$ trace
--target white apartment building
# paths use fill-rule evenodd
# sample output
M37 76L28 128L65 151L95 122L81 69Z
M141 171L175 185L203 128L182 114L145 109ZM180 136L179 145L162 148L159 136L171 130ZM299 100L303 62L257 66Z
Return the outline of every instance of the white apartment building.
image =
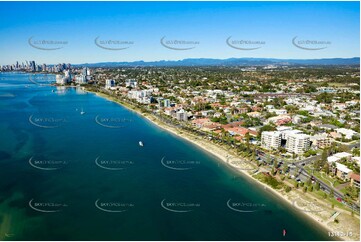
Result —
M85 84L87 81L86 76L82 74L78 75L76 75L75 78L75 82L79 84Z
M134 99L146 97L150 97L152 93L152 90L141 90L137 91L129 91L128 93L128 97L132 99Z
M132 99L136 99L137 102L145 104L149 104L151 101L151 97L152 91L151 89L147 89L145 90L133 91L129 91L128 93L128 97Z
M115 81L111 79L106 79L105 86L106 89L108 89L115 86Z
M280 147L281 143L281 132L277 131L263 131L261 135L261 146L267 149L277 149Z
M287 137L286 146L286 150L289 152L297 154L300 154L306 151L310 148L310 136L305 134L299 133L292 133L294 134L289 134Z
M134 79L127 79L125 82L125 86L128 87L136 88L137 86L137 81Z
M303 132L300 130L296 130L290 129L292 130L279 130L281 133L281 138L285 140L287 140L290 135L300 134Z
M177 112L176 113L176 119L182 121L188 121L188 115L186 111L182 109Z
M57 75L56 76L56 84L63 85L68 84L66 83L70 82L69 76Z

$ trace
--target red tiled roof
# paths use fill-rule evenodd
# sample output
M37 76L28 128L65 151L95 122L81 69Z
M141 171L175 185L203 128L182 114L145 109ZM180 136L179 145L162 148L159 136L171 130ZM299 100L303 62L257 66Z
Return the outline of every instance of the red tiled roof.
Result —
M191 121L192 123L197 124L202 124L212 122L208 119L210 118L199 118L201 119L196 119Z
M216 129L220 126L218 124L212 123L210 124L209 124L202 126L205 128L212 129Z
M245 122L241 121L237 121L239 122L234 122L224 125L222 125L222 128L226 129L227 128L237 127L243 124Z
M230 131L241 136L245 136L248 132L251 135L257 135L257 132L256 132L252 130L246 129L248 128L238 127L232 127L230 128L225 128L225 130Z
M358 174L352 173L350 177L351 177L351 179L358 181L360 181L360 175Z
M219 103L213 103L209 105L213 107L218 107L222 105Z
M251 109L254 111L258 111L263 109L262 108L257 106L253 106Z

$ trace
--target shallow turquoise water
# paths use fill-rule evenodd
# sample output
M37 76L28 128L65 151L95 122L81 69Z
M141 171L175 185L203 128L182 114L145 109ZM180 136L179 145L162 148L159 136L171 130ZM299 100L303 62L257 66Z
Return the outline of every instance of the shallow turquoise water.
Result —
M29 74L1 73L0 78L0 239L5 240L328 240L327 232L316 226L299 214L295 209L276 198L266 190L221 164L219 160L189 143L157 127L137 114L93 94L80 92L74 88L58 89L54 87L37 85L29 80ZM38 83L47 83L42 74L30 78ZM140 140L144 142L144 148L137 145ZM286 237L282 235L283 228L287 230Z

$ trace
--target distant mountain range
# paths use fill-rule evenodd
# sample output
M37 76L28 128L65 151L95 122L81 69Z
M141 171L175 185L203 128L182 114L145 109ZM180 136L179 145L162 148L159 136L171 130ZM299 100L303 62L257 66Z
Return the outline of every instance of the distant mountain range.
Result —
M282 66L299 66L322 65L360 65L360 57L355 57L353 58L336 58L314 59L285 59L263 58L237 58L221 59L199 58L192 58L175 61L170 60L152 61L148 62L144 61L124 62L112 62L90 63L79 64L74 66L101 67L149 67L153 66L156 67L197 66L262 66L273 65Z

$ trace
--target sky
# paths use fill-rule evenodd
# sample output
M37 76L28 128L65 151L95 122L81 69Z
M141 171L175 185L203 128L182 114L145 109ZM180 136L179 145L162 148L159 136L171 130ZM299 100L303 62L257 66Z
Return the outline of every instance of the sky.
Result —
M38 63L70 63L75 64L103 62L177 60L188 58L215 58L219 59L248 57L261 58L306 59L360 57L360 2L0 2L0 65L11 64L17 61L34 60ZM186 41L185 44L174 43L173 40Z

